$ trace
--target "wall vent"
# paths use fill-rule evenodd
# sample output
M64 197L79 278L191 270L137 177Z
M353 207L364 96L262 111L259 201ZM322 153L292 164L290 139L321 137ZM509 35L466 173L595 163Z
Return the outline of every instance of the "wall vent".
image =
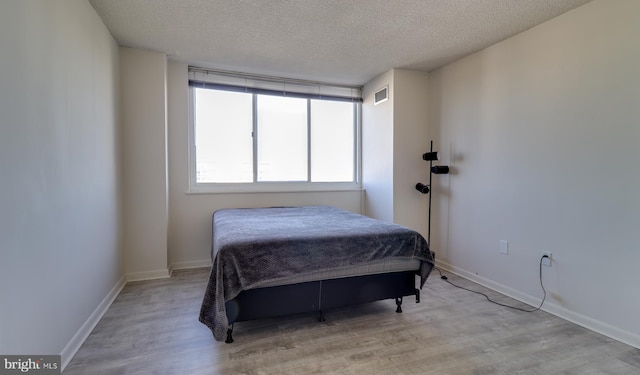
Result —
M385 86L385 87L379 90L374 93L374 105L375 105L379 104L388 100L388 86Z

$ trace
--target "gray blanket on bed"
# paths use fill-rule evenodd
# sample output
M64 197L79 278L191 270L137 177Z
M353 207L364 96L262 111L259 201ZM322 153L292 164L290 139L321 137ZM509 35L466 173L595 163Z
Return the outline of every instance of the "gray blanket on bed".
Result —
M267 282L315 271L322 271L354 265L366 265L389 257L417 259L421 261L420 274L422 287L433 267L433 258L426 241L419 233L403 226L387 223L329 206L262 208L254 209L228 209L216 211L213 216L212 256L213 265L200 313L200 321L209 327L217 340L222 340L229 325L226 314L225 302L234 298L243 290L255 288Z

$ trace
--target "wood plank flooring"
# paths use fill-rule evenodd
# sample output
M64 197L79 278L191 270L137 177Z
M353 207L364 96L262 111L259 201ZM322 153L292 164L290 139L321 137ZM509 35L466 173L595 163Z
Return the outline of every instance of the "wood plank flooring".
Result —
M421 303L417 304L413 298L405 298L402 315L395 313L395 301L388 300L326 313L326 322L320 323L312 314L237 323L234 330L234 344L216 342L208 328L198 321L199 310L209 273L208 269L178 271L169 279L129 283L125 287L65 370L65 374L384 374L640 374L640 350L608 338L541 311L527 314L488 303L483 297L452 287L433 274L422 291ZM500 302L529 307L454 275L449 275L451 281L486 293Z

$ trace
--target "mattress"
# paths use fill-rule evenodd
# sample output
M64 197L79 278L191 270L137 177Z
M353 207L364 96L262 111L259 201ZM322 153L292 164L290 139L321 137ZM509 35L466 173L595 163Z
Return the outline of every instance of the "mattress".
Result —
M269 281L250 289L286 285L323 280L334 279L358 276L407 271L418 271L420 268L420 261L416 259L387 259L379 262L362 265L357 265L307 273L277 280Z

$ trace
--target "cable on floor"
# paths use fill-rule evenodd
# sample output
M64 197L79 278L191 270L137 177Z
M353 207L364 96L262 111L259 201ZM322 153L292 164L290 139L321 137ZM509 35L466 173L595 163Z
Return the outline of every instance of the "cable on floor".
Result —
M440 278L449 284L455 287L474 293L484 296L488 301L497 305L529 313L535 312L540 310L546 298L546 291L543 284L542 277L542 265L543 259L548 255L544 255L540 258L539 267L539 277L540 285L544 293L543 299L538 307L532 310L529 310L518 307L508 305L497 302L493 300L487 295L481 292L475 291L455 284L450 281L447 276L443 275L441 270L436 267L435 270L437 270L440 275Z

